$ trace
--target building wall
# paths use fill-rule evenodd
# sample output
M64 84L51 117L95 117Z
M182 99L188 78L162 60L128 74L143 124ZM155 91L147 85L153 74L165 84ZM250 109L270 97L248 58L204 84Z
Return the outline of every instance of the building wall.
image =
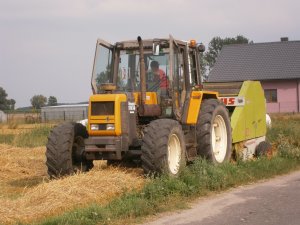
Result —
M61 106L43 107L41 110L41 114L42 122L57 121L77 121L85 119L88 117L88 105L67 105L65 106Z
M300 112L300 79L297 80L298 90L297 89L298 92L298 96L297 94L298 102L298 112Z
M298 112L299 99L299 95L300 85L298 80L271 80L267 81L261 81L264 90L265 89L277 89L277 102L273 103L267 103L267 112L270 113L292 112Z

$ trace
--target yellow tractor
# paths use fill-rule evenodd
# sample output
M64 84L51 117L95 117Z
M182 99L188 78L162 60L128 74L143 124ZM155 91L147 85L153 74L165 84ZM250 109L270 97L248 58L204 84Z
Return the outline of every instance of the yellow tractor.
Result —
M199 156L206 158L217 164L230 160L233 151L246 157L256 154L258 144L262 146L258 149L261 153L266 150L265 135L265 104L262 90L259 83L253 82L222 84L202 83L200 69L200 58L205 46L194 41L186 41L176 40L171 36L166 39L158 39L144 40L140 37L135 40L118 42L113 45L101 40L97 41L91 84L93 92L89 102L87 127L77 123L64 123L55 127L49 135L46 154L49 177L57 177L71 174L79 170L88 172L93 166L93 160L106 160L109 164L134 161L140 163L145 173L166 173L172 176L176 176L186 164ZM260 107L259 113L254 113L255 117L246 114L256 107ZM255 88L255 93L249 92Z

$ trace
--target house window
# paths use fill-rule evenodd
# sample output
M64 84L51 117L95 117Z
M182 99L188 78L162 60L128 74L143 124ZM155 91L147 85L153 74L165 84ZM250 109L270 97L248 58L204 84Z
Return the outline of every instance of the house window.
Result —
M267 103L272 103L277 102L277 89L266 89L265 91L264 89L265 96Z

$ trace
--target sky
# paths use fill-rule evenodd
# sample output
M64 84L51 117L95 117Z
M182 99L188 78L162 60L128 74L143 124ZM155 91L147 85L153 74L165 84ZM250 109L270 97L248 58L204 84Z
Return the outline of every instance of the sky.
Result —
M99 37L113 44L118 41L136 39L137 35L145 39L150 38L168 37L170 33L177 39L187 40L194 39L207 45L212 38L218 36L223 38L243 35L255 43L280 41L280 37L287 37L291 40L300 40L300 1L296 0L206 0L88 0L0 0L0 86L6 90L8 97L16 100L16 107L30 106L30 100L34 95L55 96L59 103L72 103L88 101L89 97L92 93L90 83L96 42Z

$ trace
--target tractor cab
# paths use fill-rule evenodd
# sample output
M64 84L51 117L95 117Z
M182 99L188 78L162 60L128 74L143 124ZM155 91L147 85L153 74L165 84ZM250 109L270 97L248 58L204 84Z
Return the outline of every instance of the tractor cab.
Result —
M192 87L201 84L200 73L200 52L204 50L203 45L197 45L194 41L190 42L175 40L170 35L170 39L162 39L140 40L117 42L114 46L102 40L98 40L97 42L92 79L92 89L94 94L113 93L133 93L135 104L143 110L139 110L139 116L173 117L175 113L180 118L183 113L182 108L185 101L187 91L190 91ZM158 107L153 105L160 105Z

